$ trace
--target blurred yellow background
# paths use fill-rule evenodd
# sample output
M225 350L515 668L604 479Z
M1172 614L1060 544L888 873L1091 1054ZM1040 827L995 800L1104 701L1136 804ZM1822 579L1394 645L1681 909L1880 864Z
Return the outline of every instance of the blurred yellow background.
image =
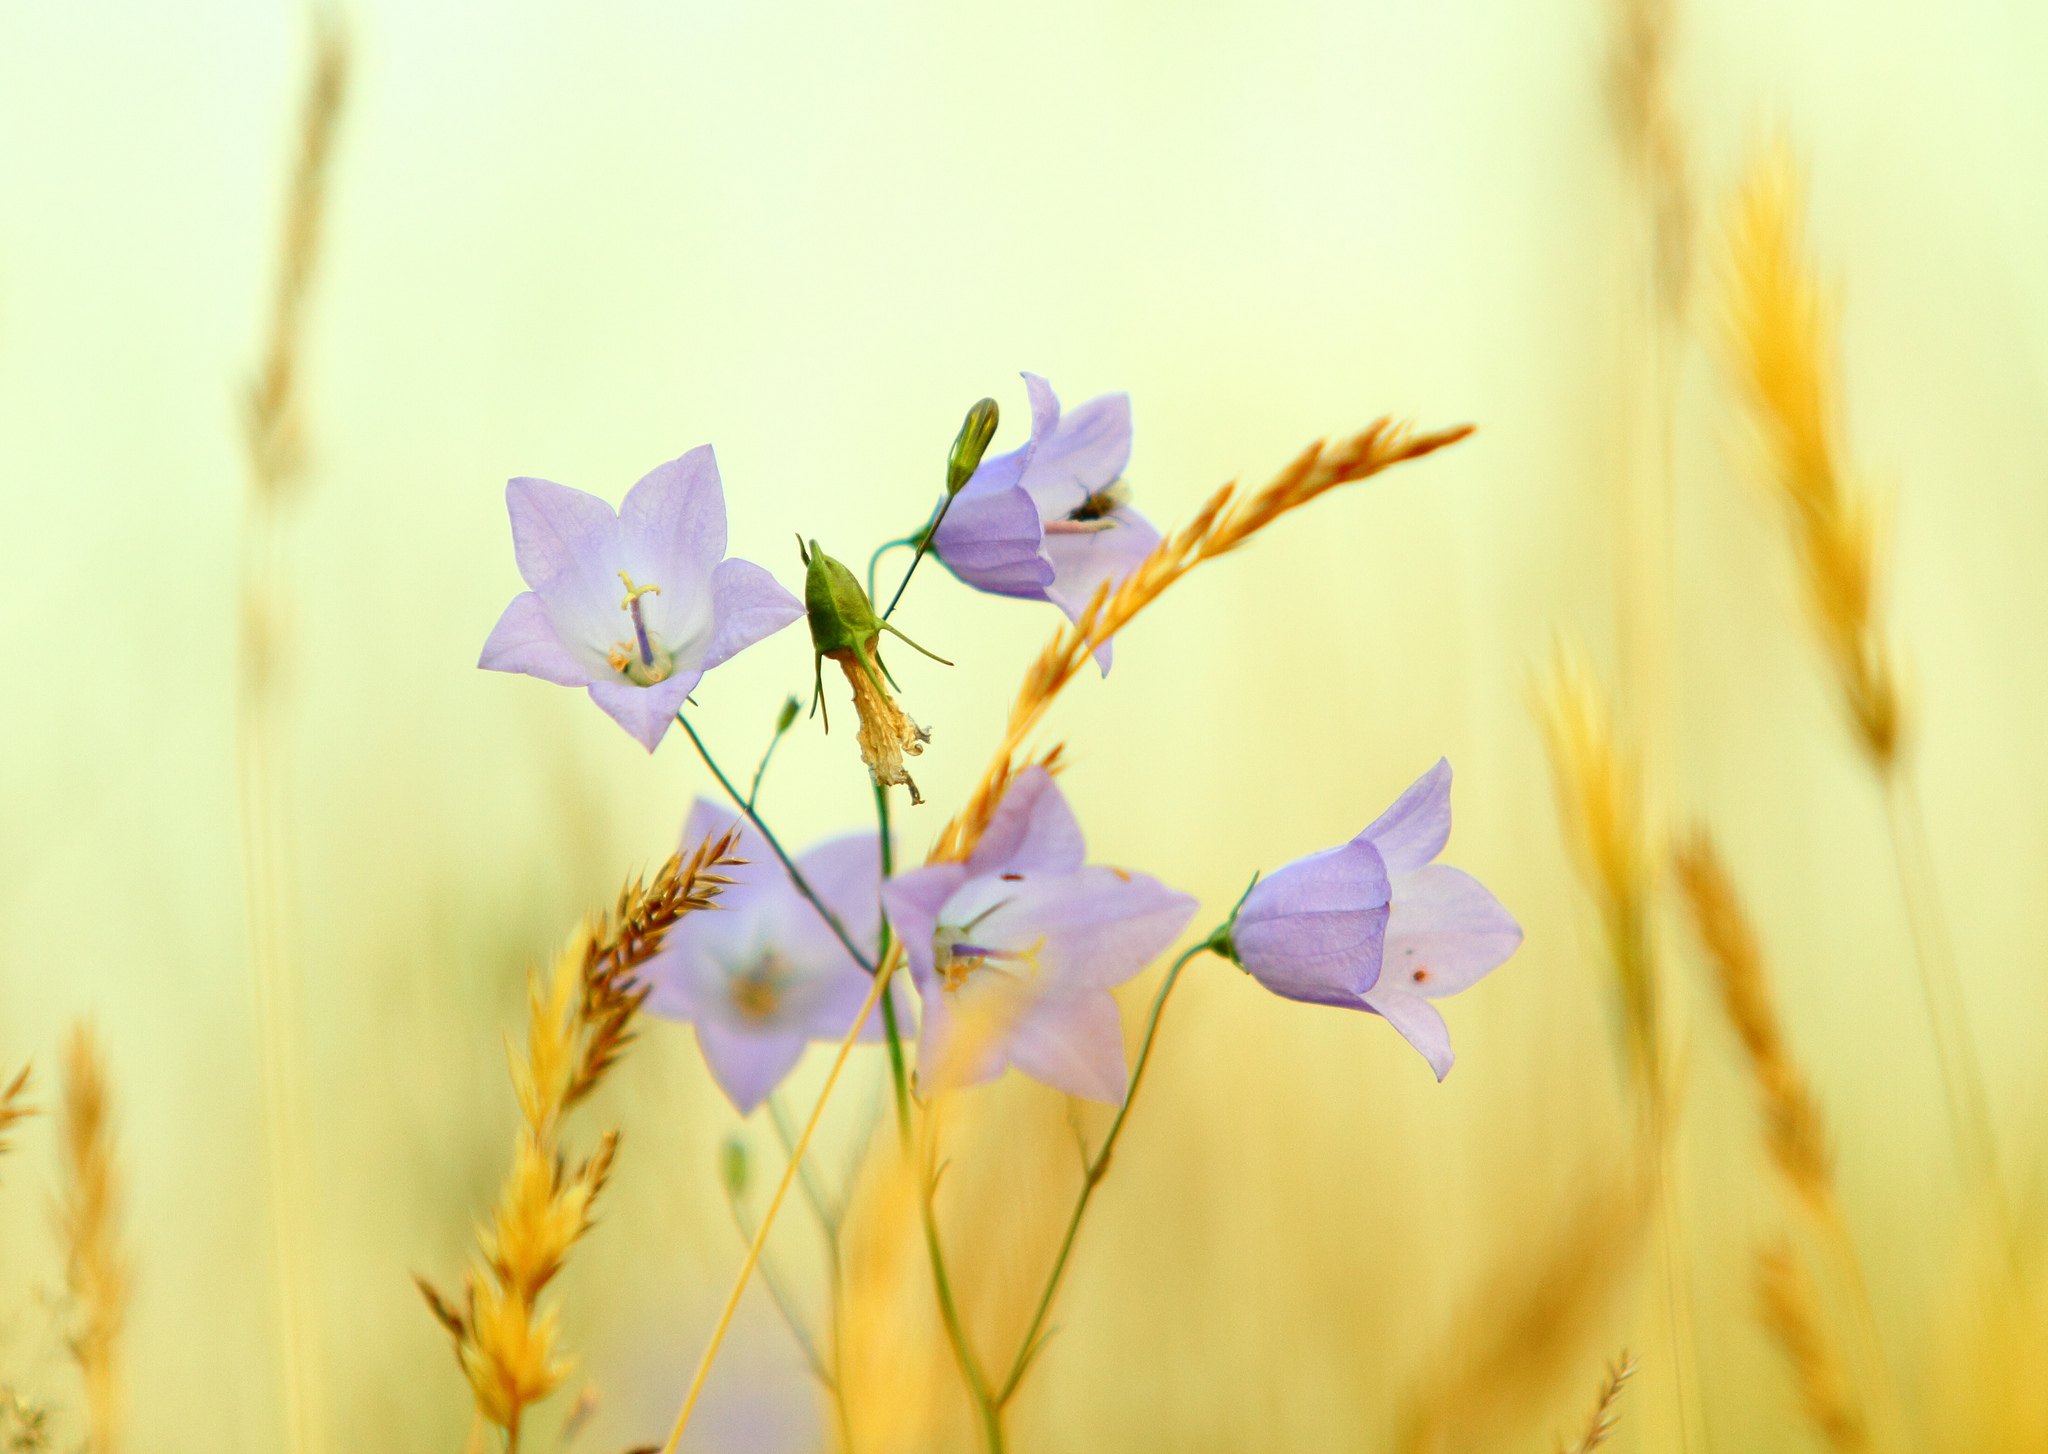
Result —
M1563 628L1613 677L1624 495L1645 477L1651 339L1640 214L1606 104L1614 16L1604 6L1051 2L1037 7L456 4L352 4L353 69L304 364L309 469L285 526L284 750L290 961L303 980L334 1447L457 1449L468 1398L407 1274L453 1277L508 1150L502 1053L526 966L672 840L707 776L679 738L650 760L580 696L472 665L516 581L501 493L506 476L536 473L616 499L647 468L708 440L724 469L733 548L796 584L795 530L851 561L924 518L962 409L993 393L1020 438L1022 367L1045 373L1068 401L1131 392L1137 504L1166 525L1231 476L1261 480L1309 440L1385 413L1481 428L1472 442L1323 501L1180 587L1122 639L1111 678L1079 681L1053 716L1092 851L1201 894L1212 924L1252 872L1350 836L1439 753L1459 772L1451 860L1487 880L1529 931L1510 965L1446 1007L1461 1060L1442 1087L1383 1023L1278 1001L1213 959L1195 964L1015 1426L1020 1449L1321 1451L1382 1446L1447 1346L1484 1339L1489 1287L1622 1153L1630 1116L1599 937L1563 849L1527 681ZM1656 775L1667 817L1710 817L1762 927L1795 1044L1829 1111L1845 1194L1898 1364L1935 1363L1952 1292L1957 1185L1876 793L1847 746L1776 520L1752 481L1743 423L1709 344L1719 206L1752 142L1787 135L1813 177L1813 236L1842 300L1851 449L1895 503L1887 561L1934 849L2016 1200L2040 1167L2048 764L2045 758L2048 331L2048 12L2033 6L1738 2L1682 12L1673 89L1699 212L1701 285L1675 383L1673 632ZM135 1447L176 1454L280 1447L235 785L238 564L247 490L238 412L264 329L308 27L295 5L8 7L0 31L0 1062L45 1061L70 1018L96 1017L114 1065L139 1280L127 1362ZM602 1106L626 1137L608 1214L563 1279L569 1341L604 1395L588 1448L659 1438L741 1252L712 1174L731 1117L682 1027L653 1025ZM1787 1214L1757 1152L1752 1101L1685 935L1668 955L1688 1089L1679 1170L1708 1448L1809 1448L1781 1362L1754 1326L1749 1253ZM901 836L919 852L986 763L1021 669L1058 620L1053 610L977 596L931 569L899 619L959 668L899 662L906 706L935 732ZM52 1325L47 1132L31 1125L0 1169L0 1380L68 1398ZM1646 1355L1614 1448L1679 1447L1656 1261L1647 1258L1513 1447L1539 1450L1581 1419L1607 1355ZM822 1428L793 1350L753 1299L689 1448L813 1448ZM729 764L748 764L811 661L798 627L715 674L698 717ZM869 800L848 732L787 743L764 801L794 842L864 823ZM987 1139L955 1153L1050 1223L1064 1200L1032 1179L1045 1151ZM960 1219L948 1232L967 1279L1040 1246ZM880 1052L866 1051L848 1108L874 1104ZM1057 1105L999 1091L1060 1133Z

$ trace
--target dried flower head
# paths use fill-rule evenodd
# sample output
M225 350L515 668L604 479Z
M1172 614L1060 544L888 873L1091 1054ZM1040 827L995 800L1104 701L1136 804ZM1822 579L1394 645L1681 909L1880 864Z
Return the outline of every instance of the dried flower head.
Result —
M880 634L893 634L924 655L943 664L952 664L922 647L875 612L869 596L848 567L822 551L816 541L798 541L806 570L805 605L813 641L817 672L816 703L823 710L822 662L829 657L840 666L850 685L858 719L858 742L863 760L878 786L907 786L914 804L923 800L904 766L904 757L920 755L931 734L908 717L889 692L879 651Z

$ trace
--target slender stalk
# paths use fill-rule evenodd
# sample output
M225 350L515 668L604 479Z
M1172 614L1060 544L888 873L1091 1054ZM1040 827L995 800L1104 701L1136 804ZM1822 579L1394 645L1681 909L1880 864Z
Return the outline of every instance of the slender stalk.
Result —
M1213 937L1187 949L1173 962L1152 1004L1127 1094L1097 1152L1086 1163L1082 1182L1060 1246L1034 1312L1004 1381L996 1392L995 1401L999 1410L1012 1399L1043 1343L1041 1335L1062 1282L1079 1231L1094 1194L1104 1177L1148 1068L1163 1009L1185 966L1197 955L1213 947Z
M842 1215L839 1208L828 1194L813 1168L807 1162L800 1170L799 1177L806 1199L821 1227L836 1280L839 1255L839 1233ZM793 1155L796 1131L778 1093L766 1098L771 1122L787 1160Z
M835 1372L798 1314L794 1299L775 1272L773 1265L764 1255L759 1270L761 1279L804 1357L811 1372L833 1397L836 1404L840 1396ZM750 1225L738 1194L728 1186L728 1206L742 1240L751 1241L756 1229Z
M769 828L754 809L750 797L743 796L717 763L696 731L679 711L677 720L720 785L767 844L789 876L793 885L823 919L849 954L871 976L877 974L877 963L859 948L837 916L820 898Z
M2013 1255L2013 1231L1999 1175L1995 1137L1982 1070L1968 1024L1965 1001L1945 918L1933 874L1932 858L1917 790L1904 769L1894 761L1881 774L1896 871L1959 1155L1996 1221L2007 1256Z
M866 585L870 603L874 600L876 593L876 580L879 563L890 550L907 546L915 546L920 538L917 533L883 542L871 555L866 574Z
M757 803L763 781L777 749L793 722L798 701L792 696L778 718L775 731L758 765L745 800L745 807L750 813Z
M937 1226L932 1177L925 1176L920 1199L920 1211L926 1248L941 1318L964 1383L975 1408L989 1454L1000 1454L1005 1446L999 1408L991 1397L988 1382L972 1349L949 1274ZM900 1030L892 998L884 997L882 1010L900 1144L906 1156L911 1152L911 1119L908 1080ZM878 783L874 789L884 879L893 875L893 847L888 790ZM884 923L882 953L887 954L890 928ZM935 1125L931 1145L936 1146Z
M949 511L957 493L948 493L937 509L930 523L914 540L916 549L912 560L886 608L882 612L882 619L886 621L893 613L917 568L927 553L937 530Z
M862 1028L881 1000L900 956L884 959L858 1015L840 1044L816 1103L796 1141L791 1158L770 1199L687 1390L675 1422L659 1454L675 1454L708 1379L711 1370L782 1205L802 1163Z

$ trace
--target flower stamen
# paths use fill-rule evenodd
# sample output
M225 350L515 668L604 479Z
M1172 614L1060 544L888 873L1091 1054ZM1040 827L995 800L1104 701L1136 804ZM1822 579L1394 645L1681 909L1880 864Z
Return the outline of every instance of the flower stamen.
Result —
M652 668L655 663L654 649L643 618L641 599L644 595L661 593L661 588L657 584L636 585L626 570L619 570L618 574L627 591L620 608L628 612L633 624L641 662L646 667Z

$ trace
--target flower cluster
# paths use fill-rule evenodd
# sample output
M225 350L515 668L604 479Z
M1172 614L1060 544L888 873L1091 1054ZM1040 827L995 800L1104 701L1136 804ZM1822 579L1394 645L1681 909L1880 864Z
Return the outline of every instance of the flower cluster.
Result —
M916 1031L918 1082L926 1093L988 1080L1009 1067L1073 1095L1116 1104L1128 1090L1122 1025L1113 989L1138 975L1179 937L1197 903L1145 874L1087 863L1079 823L1049 771L1033 767L1016 776L970 854L886 878L880 836L870 831L831 839L790 860L765 841L749 799L731 810L700 799L689 816L685 841L734 828L744 861L717 912L680 924L647 974L653 1011L691 1024L712 1076L741 1113L756 1107L798 1062L807 1043L853 1034L884 956L884 919L901 942L921 1008ZM722 487L710 448L701 447L647 474L615 512L600 499L542 480L516 479L507 487L516 559L529 589L510 604L484 648L481 666L580 687L651 751L706 673L744 648L807 616L815 660L839 663L854 693L862 756L878 789L911 784L902 764L930 739L896 702L878 648L883 633L905 638L846 567L809 542L803 605L759 565L726 558ZM1453 1062L1447 1029L1432 1002L1468 987L1511 955L1522 935L1511 915L1474 878L1435 861L1450 833L1450 765L1440 761L1356 838L1258 879L1226 923L1202 942L1282 998L1372 1012L1390 1022L1443 1078ZM1128 396L1107 395L1065 412L1048 382L1027 372L1031 435L1015 450L983 459L998 419L993 401L976 404L949 456L945 495L917 542L967 585L995 595L1054 603L1072 620L1161 549L1162 535L1132 507L1124 476L1133 444ZM1106 673L1112 648L1105 637L1093 652Z

